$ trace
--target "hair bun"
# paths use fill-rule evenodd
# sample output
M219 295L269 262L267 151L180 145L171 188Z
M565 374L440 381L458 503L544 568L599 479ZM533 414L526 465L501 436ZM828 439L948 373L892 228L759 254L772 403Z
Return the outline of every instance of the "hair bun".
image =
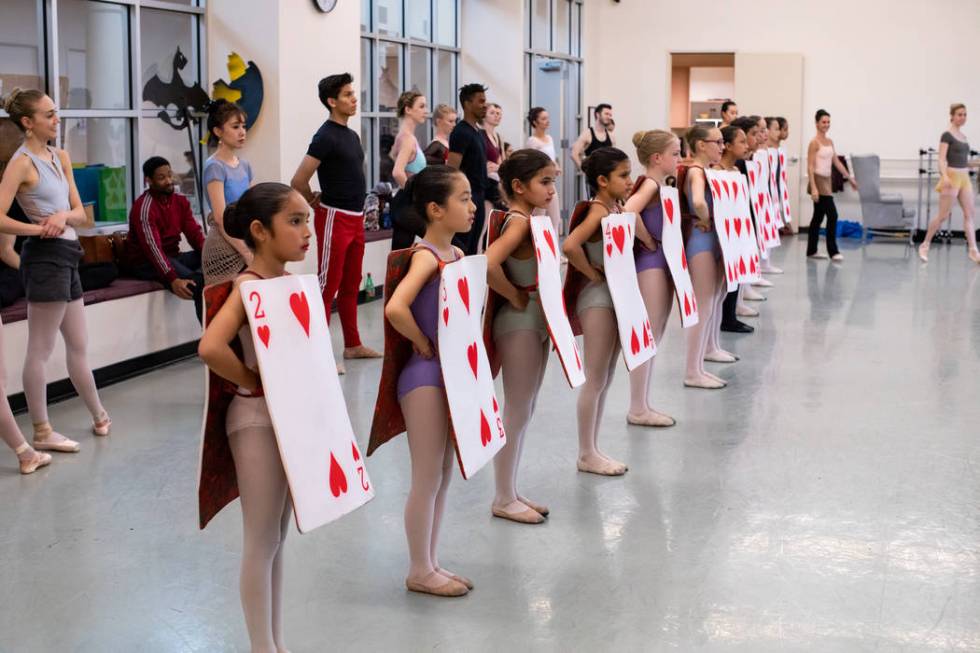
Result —
M223 228L228 235L234 238L243 239L244 235L244 231L238 221L237 217L238 202L232 202L226 205L222 218Z
M10 113L10 110L19 95L25 90L19 87L14 87L10 92L10 93L0 99L0 104L6 112Z
M638 147L642 142L647 131L640 130L635 132L632 138L632 142L635 147Z

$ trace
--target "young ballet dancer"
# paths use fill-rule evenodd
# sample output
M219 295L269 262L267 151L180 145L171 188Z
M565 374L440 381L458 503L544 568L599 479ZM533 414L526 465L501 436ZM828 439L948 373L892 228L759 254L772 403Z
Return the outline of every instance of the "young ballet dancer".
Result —
M716 166L721 160L723 140L720 129L695 126L687 130L686 139L694 160L687 168L682 190L681 206L686 206L687 218L694 220L685 248L692 282L699 310L699 322L687 330L687 358L684 386L705 389L722 389L728 384L704 369L709 334L714 323L714 311L724 298L723 294L727 292L722 274L723 266L719 265L721 249L713 223L713 202L704 171L707 167Z
M636 213L641 219L637 224L638 239L641 224L653 239L647 247L640 242L634 250L639 289L645 305L655 341L660 349L675 295L673 283L662 247L663 213L659 189L661 185L671 183L681 158L680 140L673 134L663 130L638 131L632 138L638 158L646 173L637 180L630 198L626 201L624 211ZM669 427L677 424L673 418L652 408L649 402L649 387L655 361L656 356L630 372L630 406L626 417L629 424L654 427Z
M769 204L772 205L772 196L771 185L772 181L771 168L774 162L769 150L770 136L769 131L770 119L765 117L751 116L757 122L757 138L756 147L752 156L754 160L763 162L764 170L769 171L769 176L765 185L761 187L769 197ZM783 274L783 270L772 265L771 256L760 260L760 272L764 274ZM760 287L770 287L774 285L770 280L761 277L751 284Z
M551 158L539 150L523 149L513 153L499 168L501 184L508 197L510 209L501 225L490 224L487 257L490 298L484 319L490 333L486 339L492 366L502 371L504 396L503 423L508 442L494 458L496 492L491 511L495 517L528 524L542 523L549 512L548 508L522 497L517 490L517 473L527 429L544 375L549 353L549 335L541 303L536 291L537 277L537 261L530 228L530 217L534 210L547 208L554 197L556 169Z
M918 250L919 258L924 262L928 262L928 253L932 238L943 222L950 217L954 198L958 200L963 212L964 233L967 241L968 256L971 261L980 264L980 252L977 247L974 223L975 208L973 185L969 177L969 168L980 166L980 162L969 161L970 147L966 137L961 130L967 119L967 110L964 104L953 104L950 108L950 126L941 136L937 160L940 178L935 190L940 194L938 212L929 225L924 239Z
M5 108L11 119L25 135L24 142L16 151L5 169L0 187L0 216L6 218L14 197L33 223L41 226L41 237L34 235L24 242L20 263L28 304L28 342L23 374L24 391L33 425L35 449L71 453L79 451L80 444L54 431L47 414L47 382L44 368L54 349L59 331L64 341L69 378L86 405L93 419L92 432L99 437L110 433L111 420L101 403L86 353L87 337L81 284L78 272L82 251L74 227L85 223L87 219L75 184L69 153L47 145L57 139L59 121L55 102L40 91L15 89L7 98Z
M611 213L621 213L620 204L628 198L632 187L629 156L617 148L604 147L596 150L583 161L582 166L589 188L594 189L593 200L578 205L569 225L570 233L561 247L570 265L565 282L565 301L570 315L575 315L580 323L584 344L585 384L581 387L577 403L577 413L579 448L577 467L579 471L610 476L622 475L628 470L627 465L613 459L601 452L598 446L598 435L607 393L619 361L620 348L616 316L612 299L603 271L603 238L601 220Z
M414 90L402 93L397 102L397 115L401 122L390 153L394 161L392 176L400 190L394 197L390 205L393 230L391 247L393 251L411 246L416 236L422 236L424 227L411 218L404 219L404 215L411 202L411 197L404 190L410 177L424 169L427 164L425 156L415 134L418 129L428 118L427 102L424 94Z
M826 259L828 255L835 263L843 260L836 243L836 227L838 215L832 192L831 181L832 168L837 168L844 180L849 182L854 190L858 190L858 184L837 157L833 141L827 136L831 123L830 113L820 108L815 114L816 134L808 146L807 158L809 191L814 204L813 216L808 229L808 241L806 255L814 259ZM826 237L828 254L824 255L818 253L819 230L825 216L827 217Z
M541 151L550 157L555 167L556 177L561 175L561 170L558 161L558 156L553 139L548 133L550 126L550 117L548 111L541 107L535 107L529 110L527 118L532 134L526 141L526 147ZM548 206L537 212L549 216L556 235L561 235L561 220L559 196L557 190Z
M276 278L286 274L285 263L303 261L310 245L311 232L308 225L309 205L300 194L282 183L259 183L225 208L222 225L230 237L242 240L254 254L250 266L233 280L207 288L207 323L197 351L211 372L209 412L207 417L201 480L202 491L214 497L214 503L202 507L201 527L224 505L240 494L243 519L243 544L240 580L240 595L252 653L285 653L282 619L283 548L291 513L289 490L268 408L263 396L252 336L238 287L245 281ZM230 403L213 400L225 385L223 379L233 388Z
M437 345L440 275L445 264L459 260L465 253L451 243L456 234L465 234L472 228L476 209L467 178L459 170L443 165L432 165L410 178L405 189L411 200L404 213L405 220L416 220L424 224L422 240L414 249L393 252L389 258L389 269L385 284L385 359L368 456L383 443L406 430L411 460L411 486L405 506L404 519L410 562L405 584L410 591L445 597L460 597L473 588L472 582L441 567L438 561L437 544L456 451L449 435L448 406Z
M52 458L50 454L37 451L26 441L17 424L7 401L6 380L6 371L3 355L3 327L0 321L0 437L14 452L18 459L21 474L31 474L39 468L50 464ZM5 211L0 216L0 233L16 236L41 237L43 227L36 224L26 224L8 217Z
M246 115L243 109L235 103L217 99L209 108L207 121L208 135L208 145L216 150L205 162L203 170L203 181L211 212L208 217L209 230L202 252L202 269L206 286L234 279L250 263L252 254L243 241L230 237L224 228L223 218L225 207L236 200L252 185L254 176L249 162L237 154L246 143Z

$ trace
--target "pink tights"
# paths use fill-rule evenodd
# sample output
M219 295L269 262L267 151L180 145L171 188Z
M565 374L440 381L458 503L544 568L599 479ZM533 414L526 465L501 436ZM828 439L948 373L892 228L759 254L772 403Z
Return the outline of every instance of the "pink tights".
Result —
M638 283L651 325L655 342L659 349L662 345L662 339L671 310L674 294L673 284L664 269L648 269L638 273ZM657 413L649 404L649 387L656 357L650 360L630 372L630 400L629 415L640 419L650 413Z

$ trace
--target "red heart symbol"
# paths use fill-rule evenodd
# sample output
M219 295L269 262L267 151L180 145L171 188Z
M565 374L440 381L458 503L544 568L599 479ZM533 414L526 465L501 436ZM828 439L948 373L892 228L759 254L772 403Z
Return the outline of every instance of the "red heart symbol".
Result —
M731 194L728 180L723 180L722 184L726 194L726 196L731 196Z
M475 378L478 376L478 365L477 346L475 342L467 346L467 357L471 368Z
M361 457L356 445L357 444L352 441L352 450L353 458L355 462L360 461Z
M686 252L683 248L681 251L681 261L682 269L687 270L688 266L688 265L686 257Z
M757 269L756 266L754 259L750 259L750 270L751 274L755 275Z
M257 327L257 333L260 339L267 349L268 349L271 334L269 326L265 325Z
M738 197L739 185L733 182L732 187L734 198L735 199L739 198Z
M449 312L449 308L445 307L443 311L443 316L444 322L448 327Z
M771 217L769 211L767 207L765 214L765 220L767 225L771 224Z
M546 241L548 245L552 252L553 256L556 256L556 250L555 245L551 231L546 229L543 233Z
M541 256L540 249L536 247L535 250L537 259L540 263L541 259Z
M483 411L481 409L480 414L481 425L480 423L481 439L481 444L485 447L488 445L492 438L490 427L489 423Z
M292 293L289 298L290 307L294 315L300 323L309 338L310 332L310 315L309 304L304 291L299 293Z
M663 209L666 214L669 221L672 225L674 210L673 203L671 198L666 198L663 202Z
M582 366L577 348L578 347L574 347L573 350L575 357L577 367L580 371L582 368Z
M335 498L348 491L348 487L346 475L331 452L330 456L329 477L329 485L331 493Z
M744 257L740 257L739 270L740 275L745 275L746 273L746 267Z
M495 413L499 412L498 403L495 397L493 397L492 400L493 409Z
M716 199L721 196L721 190L720 185L717 179L712 179L711 184L714 190L714 195Z
M731 226L730 220L726 219L724 223L726 233L726 237L730 238L730 234Z
M763 200L764 198L763 193L759 192L757 195L757 205L760 209L763 205Z
M785 158L784 154L780 153L779 158L780 164L781 166L785 165ZM785 175L785 170L784 173Z
M643 344L644 348L649 348L651 340L649 331L644 324L643 333Z
M631 344L631 352L635 355L639 353L640 349L640 345L636 330L635 328L632 329Z
M627 224L627 234L630 239L632 239L632 228L631 226Z
M685 291L684 300L684 311L686 316L691 316L691 304L687 293Z
M624 248L625 240L625 231L624 226L620 225L613 228L612 231L612 237L615 244L618 250L622 253Z
M740 237L741 231L741 221L736 219L735 226L736 235Z
M460 297L468 313L470 312L469 307L469 292L468 279L464 277L464 278L458 280L457 287Z
M612 243L607 243L606 246L606 251L608 256L612 256Z
M692 305L692 311L696 313L697 309L696 298L692 295L691 299Z
M754 186L755 182L755 171L750 169L749 174L752 185L753 184Z
M750 228L751 230L751 222L750 220L747 216L745 219L744 217L746 235L747 234L751 233Z

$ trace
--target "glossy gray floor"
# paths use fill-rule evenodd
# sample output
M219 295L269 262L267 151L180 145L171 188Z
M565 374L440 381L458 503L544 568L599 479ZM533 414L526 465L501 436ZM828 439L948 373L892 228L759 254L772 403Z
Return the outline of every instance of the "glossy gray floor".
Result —
M662 345L655 378L656 404L679 419L673 430L647 430L625 426L626 374L618 371L603 424L604 447L632 466L625 478L607 479L575 473L575 393L567 388L553 359L526 450L521 489L554 509L548 524L534 528L491 519L492 474L487 468L469 482L453 481L442 547L443 564L473 578L478 588L463 600L441 600L408 594L401 588L407 562L401 521L409 471L405 438L385 446L368 462L379 496L362 510L306 536L291 533L287 546L286 623L292 651L607 651L980 651L980 449L978 445L980 346L980 268L968 263L961 248L934 247L930 265L922 266L899 244L846 250L844 265L804 261L801 242L789 241L776 257L787 273L774 279L756 334L725 339L742 362L714 368L732 384L721 392L681 388L682 338L675 321ZM113 436L99 442L84 434L85 412L77 399L53 407L54 423L84 441L82 454L58 456L54 465L30 478L17 476L11 455L0 457L0 652L105 652L246 651L237 593L241 513L233 504L203 533L196 528L195 487L203 376L199 363L186 362L104 390L103 397L115 420ZM362 445L369 428L380 365L355 361L342 381ZM362 311L363 333L379 334L379 305Z

